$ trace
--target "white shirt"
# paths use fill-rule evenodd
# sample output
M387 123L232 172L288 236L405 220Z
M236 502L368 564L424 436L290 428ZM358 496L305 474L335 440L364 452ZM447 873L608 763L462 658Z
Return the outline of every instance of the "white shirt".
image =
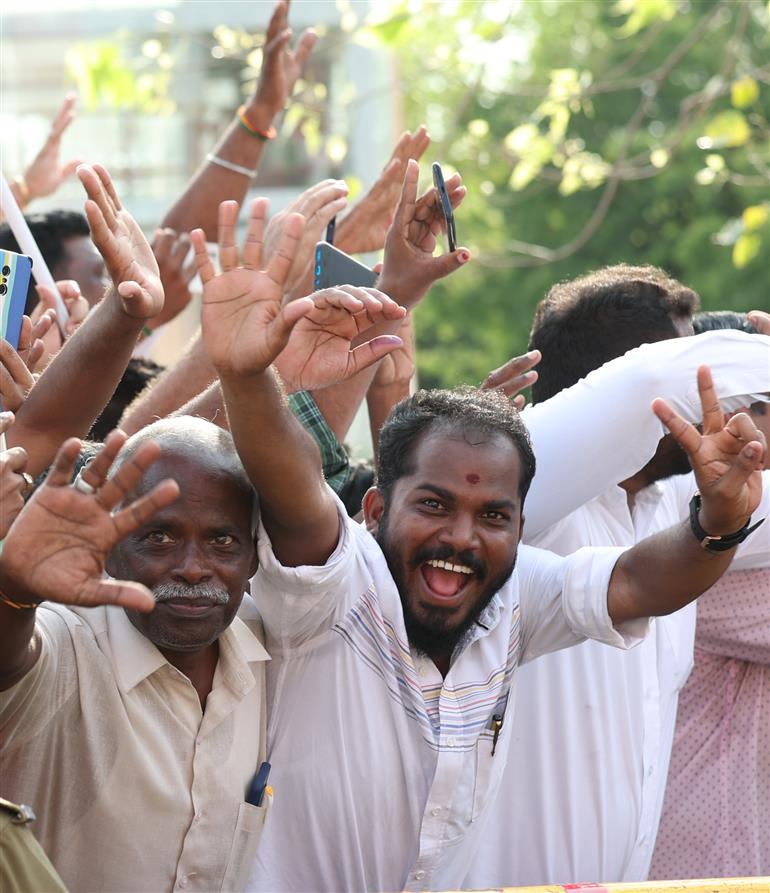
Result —
M766 399L770 384L770 336L724 330L643 345L606 364L545 402L526 408L521 415L530 433L538 467L525 503L525 540L529 540L580 506L641 470L653 456L659 441L667 431L649 407L654 398L663 396L680 415L692 422L702 419L696 377L698 366L710 365L717 393L725 411L732 411L747 403Z
M260 532L260 566L253 591L263 619L270 653L268 750L276 798L260 846L248 889L267 891L420 890L457 888L466 873L504 767L509 739L510 692L516 666L545 652L573 644L590 635L621 648L635 643L648 627L644 620L614 630L606 610L606 588L620 549L583 550L567 559L522 546L512 578L493 598L443 680L433 663L410 652L399 595L379 546L365 529L349 520L340 504L341 540L325 567L284 568L276 561L264 531ZM505 715L493 757L493 716Z
M514 738L499 797L465 887L645 880L661 812L679 692L692 666L695 605L651 623L651 633L639 649L622 653L587 642L568 651L552 654L521 670L522 685L513 718ZM699 422L701 415L696 380L697 366L709 363L722 404L731 410L761 397L770 387L770 338L726 331L644 345L601 367L572 387L524 413L535 447L538 470L524 508L526 541L565 554L586 545L628 545L687 516L687 504L696 486L691 475L656 484L637 495L632 518L624 491L612 484L635 473L651 458L665 429L648 407L655 396L663 396L686 419ZM604 493L554 524L560 512L598 493ZM737 550L748 552L759 531ZM755 520L768 510L760 506Z
M640 647L623 652L589 641L568 650L547 655L521 669L513 716L511 749L498 796L471 869L462 885L463 889L567 883L595 883L644 879L648 870L660 815L675 723L678 693L692 667L695 608L693 603L675 614L651 621L650 633ZM675 507L656 484L638 494L632 517L625 492L618 486L572 513L534 541L537 545L566 555L586 544L629 545L679 520Z
M168 662L156 647L132 625L122 608L113 606L82 609L45 604L38 609L36 627L43 649L33 668L13 687L0 693L0 790L4 797L31 805L38 817L33 830L70 891L206 891L243 889L244 862L251 862L266 810L243 802L247 786L264 754L264 668L267 655L257 636L260 624L252 603L219 638L219 660L204 712L191 681Z

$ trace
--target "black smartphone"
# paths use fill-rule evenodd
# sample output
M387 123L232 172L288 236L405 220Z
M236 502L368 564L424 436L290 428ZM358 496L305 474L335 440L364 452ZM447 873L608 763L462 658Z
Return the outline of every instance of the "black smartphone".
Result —
M321 241L316 244L314 278L314 286L316 290L342 285L350 285L360 287L373 287L377 278L376 274L369 268L354 259L342 251L325 241Z
M433 178L438 200L445 220L448 239L449 251L454 252L457 246L457 238L453 211L446 188L442 170L439 163L435 162L432 166Z

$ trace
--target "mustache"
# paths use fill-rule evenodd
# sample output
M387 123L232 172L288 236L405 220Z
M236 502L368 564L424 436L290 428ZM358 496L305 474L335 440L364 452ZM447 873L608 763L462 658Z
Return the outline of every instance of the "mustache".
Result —
M173 600L205 601L215 605L226 605L230 599L229 592L223 587L211 584L190 585L176 582L159 583L153 590L153 594L157 603L166 602Z
M487 565L472 553L467 551L457 552L448 545L434 548L423 548L417 552L410 563L415 570L423 563L430 560L440 560L467 566L473 570L478 579L483 582L487 575Z

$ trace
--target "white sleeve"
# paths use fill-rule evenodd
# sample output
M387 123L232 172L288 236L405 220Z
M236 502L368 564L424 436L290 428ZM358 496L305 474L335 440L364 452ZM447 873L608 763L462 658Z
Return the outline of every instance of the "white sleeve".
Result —
M704 364L711 367L718 396L726 412L763 398L770 389L770 336L723 330L648 344L635 349L591 372L587 377L543 403L528 407L521 413L532 439L538 468L525 504L525 539L530 539L591 499L639 471L653 456L659 441L666 431L649 406L656 397L663 397L681 415L691 422L700 421L701 413L696 380L697 367Z
M323 566L284 567L274 554L271 542L261 521L258 534L259 568L251 584L251 594L262 618L269 652L279 654L290 648L296 648L319 636L344 615L355 592L360 590L355 578L360 573L355 525L335 494L340 522L340 537L335 550Z
M547 551L521 546L518 567L522 631L520 659L522 663L547 653L576 644L589 638L622 649L633 647L645 637L650 622L646 618L627 622L617 627L613 625L607 606L607 593L613 569L624 548L615 547L583 548L564 558Z

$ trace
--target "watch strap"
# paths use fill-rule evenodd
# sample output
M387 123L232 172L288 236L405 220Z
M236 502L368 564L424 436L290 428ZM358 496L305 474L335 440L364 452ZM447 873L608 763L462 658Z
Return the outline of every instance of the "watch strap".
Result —
M701 494L696 491L691 500L689 506L689 517L691 529L702 548L708 551L718 553L734 548L741 543L765 521L764 517L752 526L750 518L741 529L733 533L721 536L708 535L701 525L698 517L702 501Z

